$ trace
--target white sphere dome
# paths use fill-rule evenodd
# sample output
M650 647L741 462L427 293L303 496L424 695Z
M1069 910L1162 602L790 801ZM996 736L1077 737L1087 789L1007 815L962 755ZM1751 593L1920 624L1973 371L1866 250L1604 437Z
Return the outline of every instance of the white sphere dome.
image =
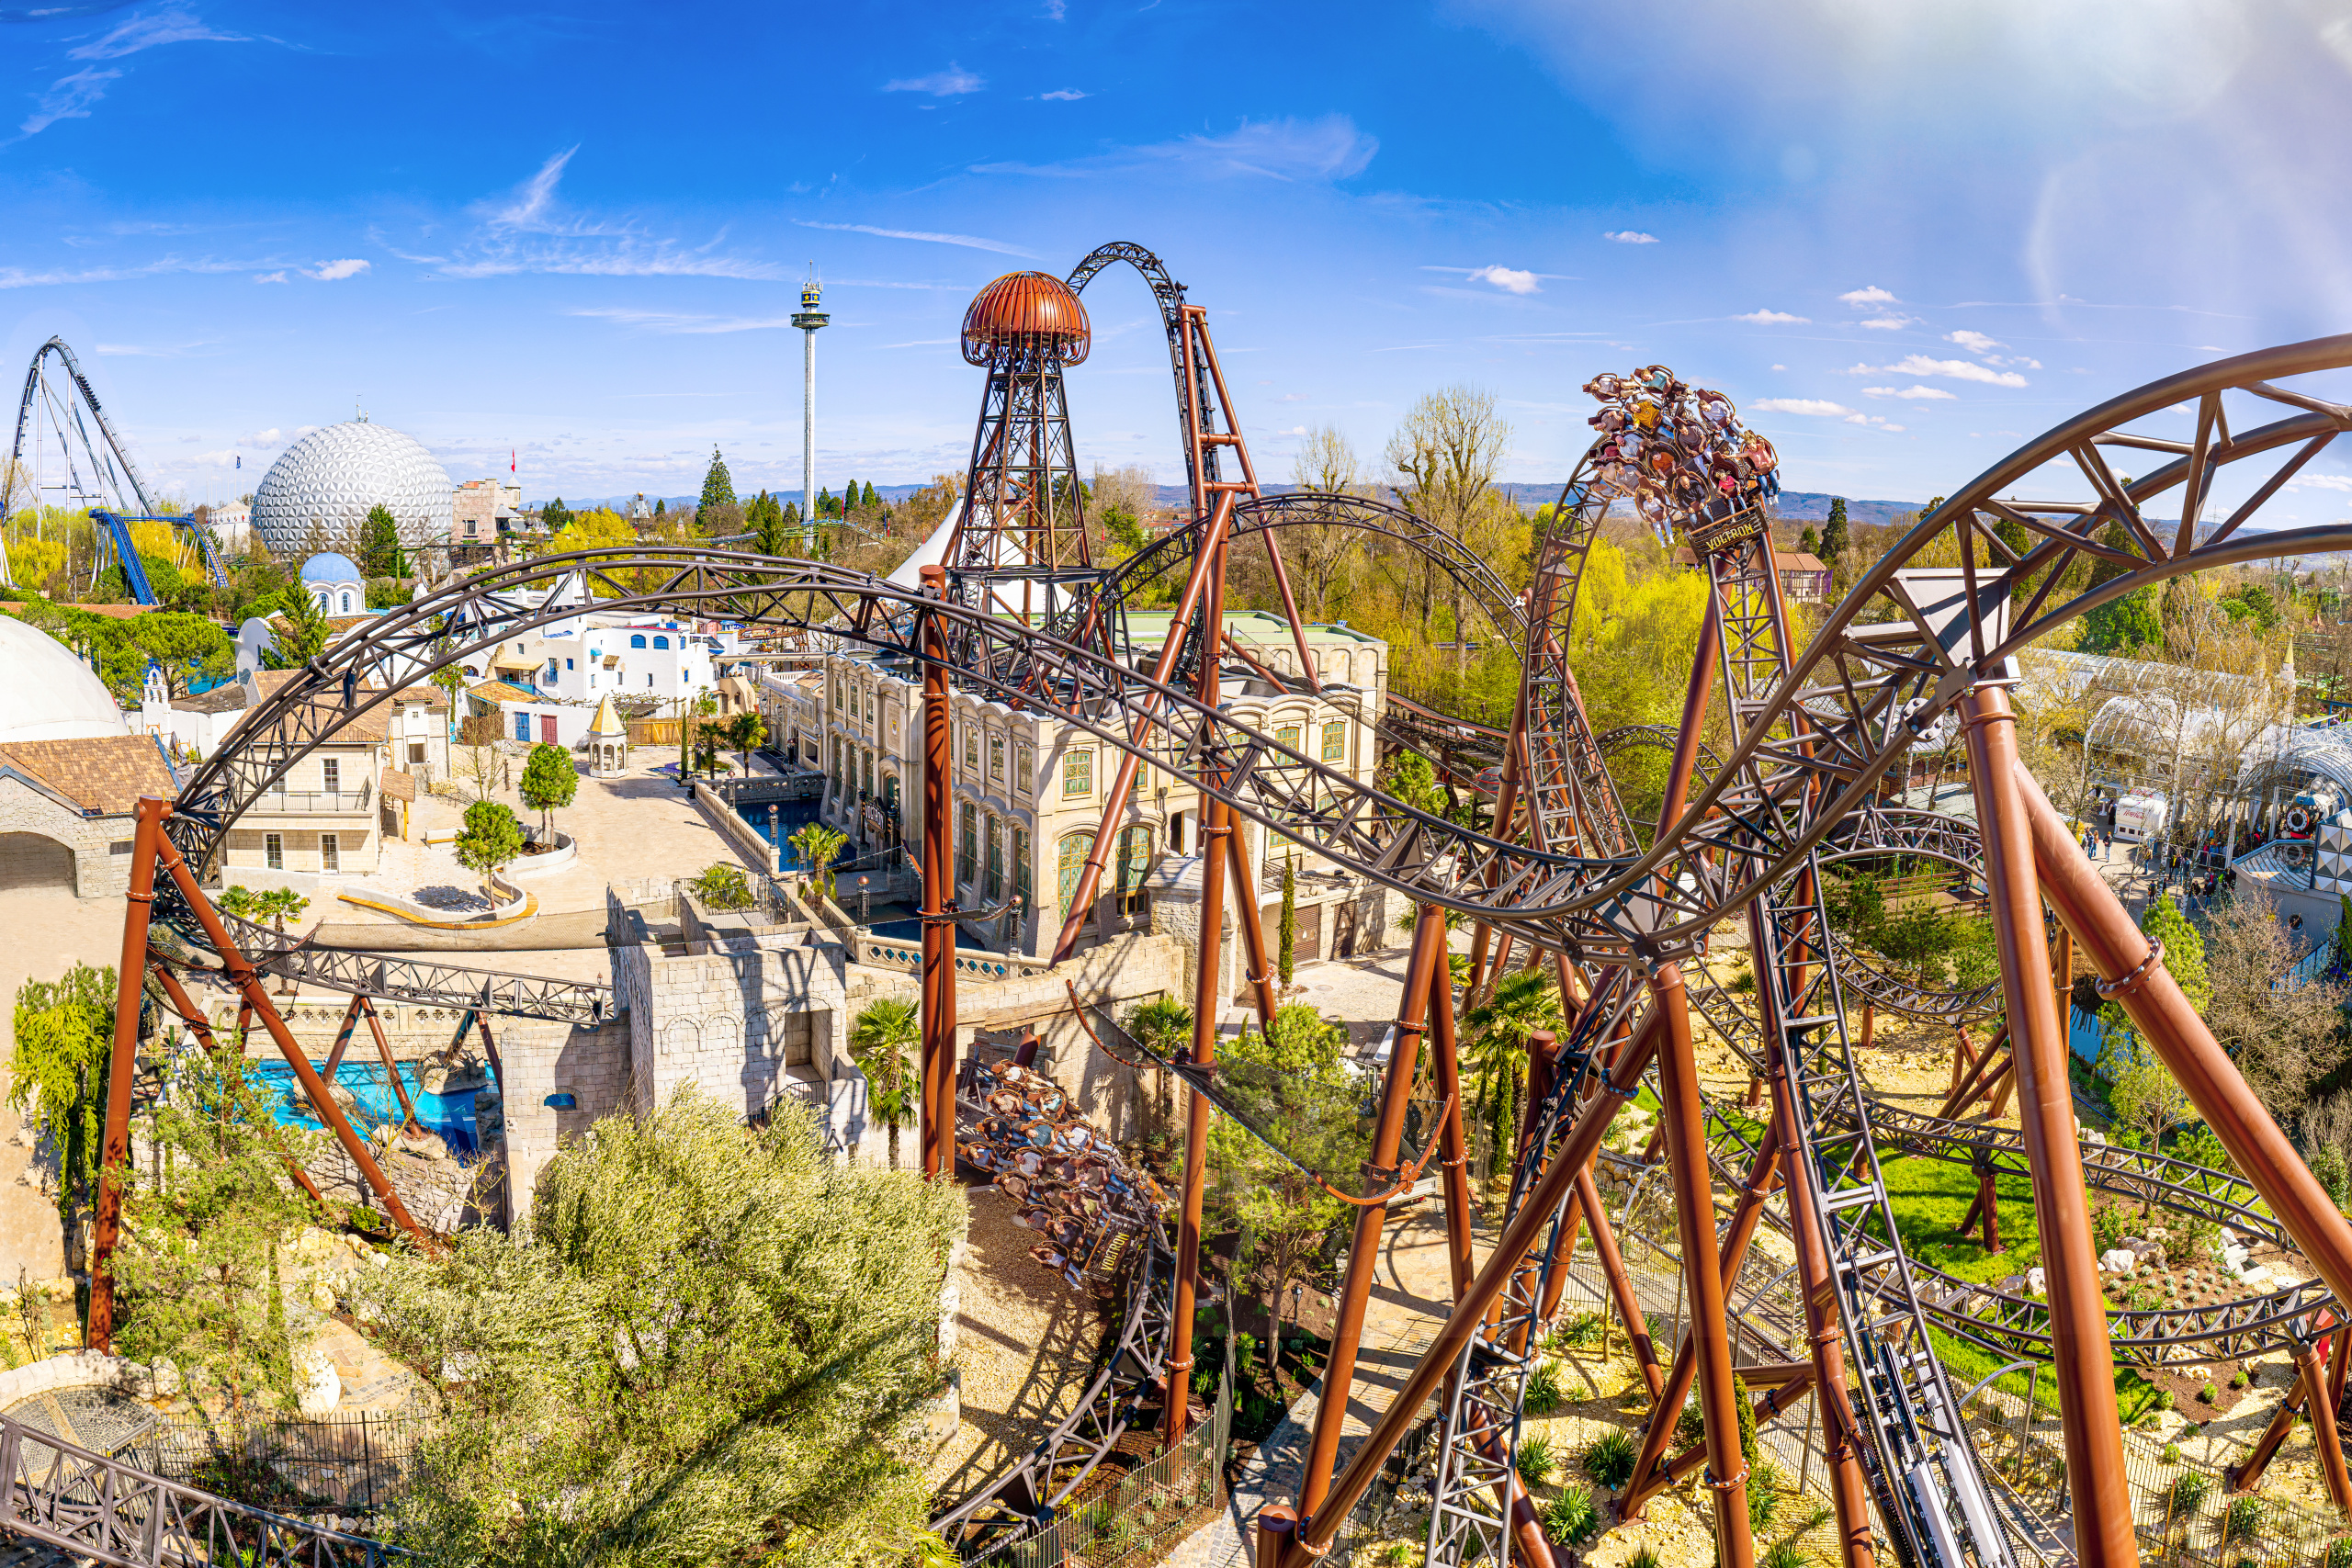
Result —
M251 520L267 548L282 556L302 549L314 519L331 538L356 533L371 508L381 503L395 516L401 543L410 547L448 540L452 518L452 487L445 469L413 436L361 419L325 427L301 438L274 461L254 495Z
M68 739L122 735L130 731L124 715L107 687L80 658L43 631L12 617L0 616L0 665L9 675L0 685L0 742Z

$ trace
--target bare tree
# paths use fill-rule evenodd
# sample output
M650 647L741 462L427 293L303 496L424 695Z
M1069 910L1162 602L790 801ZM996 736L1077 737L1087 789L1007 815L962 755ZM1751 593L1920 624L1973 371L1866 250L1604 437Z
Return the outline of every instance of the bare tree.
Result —
M1395 476L1389 483L1400 505L1472 550L1482 535L1496 532L1498 517L1493 481L1514 433L1499 416L1493 393L1458 384L1421 396L1387 442L1384 456ZM1425 639L1440 589L1435 564L1416 554L1405 565ZM1467 661L1463 638L1464 601L1458 582L1445 586L1455 626L1457 669Z
M1097 517L1109 511L1120 510L1139 522L1150 515L1157 504L1157 486L1148 468L1137 463L1107 469L1097 464L1089 480L1092 511Z
M2312 1086L2338 1064L2345 1052L2341 1031L2345 987L2316 978L2296 987L2285 980L2300 955L2268 894L2250 886L2214 909L2205 931L2205 956L2213 995L2206 1019L2218 1043L2231 1055L2265 1105L2280 1122L2290 1122L2310 1099Z
M1284 531L1282 547L1293 568L1290 573L1302 612L1312 620L1329 620L1340 589L1342 565L1351 552L1352 541L1345 525L1333 524ZM1346 434L1335 425L1324 424L1307 432L1294 460L1293 482L1304 491L1343 495L1361 494L1360 460Z

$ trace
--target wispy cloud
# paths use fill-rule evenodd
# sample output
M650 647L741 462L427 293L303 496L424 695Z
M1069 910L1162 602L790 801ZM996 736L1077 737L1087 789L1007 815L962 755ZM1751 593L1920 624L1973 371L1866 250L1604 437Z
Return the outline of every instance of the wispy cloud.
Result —
M2286 488L2312 488L2344 492L2352 492L2352 477L2322 473L2305 473L2289 480Z
M1292 118L1247 122L1223 136L1189 135L1170 141L1120 149L1094 156L1047 164L1004 163L973 165L974 173L1077 178L1156 167L1181 167L1194 173L1251 175L1288 182L1329 182L1351 177L1366 168L1378 151L1378 140L1359 130L1348 116L1334 114L1309 120Z
M1860 321L1861 327L1873 330L1893 331L1916 323L1919 319L1901 312L1891 312Z
M795 220L796 225L814 229L861 233L880 237L953 245L1034 259L1038 254L1006 243L981 237L937 231L899 230L869 225Z
M952 345L959 340L952 338L922 340L914 340L880 345L883 349L898 349L922 346L934 346Z
M1898 297L1891 292L1873 285L1842 294L1838 297L1842 303L1857 308L1899 303Z
M306 276L321 281L338 281L370 271L371 263L366 259L353 258L342 258L325 262L316 268L304 271Z
M1945 334L1945 340L1959 345L1978 355L1992 366L2016 365L2036 369L2042 368L2040 361L2022 355L2005 357L1991 352L2007 345L1981 333L1962 328Z
M1857 412L1846 416L1845 423L1871 427L1896 433L1905 431L1906 427L1898 423L1892 423L1880 416Z
M27 138L40 133L62 118L88 118L90 106L103 97L109 84L122 76L121 71L85 69L55 81L44 94L36 108L19 126L20 136Z
M1039 97L1046 101L1077 101L1091 96L1085 91L1074 89L1059 89L1040 94Z
M1912 400L1955 400L1957 395L1950 391L1916 383L1907 389L1898 389L1889 387L1866 387L1861 389L1866 395L1875 397L1890 397Z
M131 18L97 39L67 51L69 58L80 60L105 60L120 58L164 44L193 41L252 42L246 36L215 31L185 8L168 6L162 10Z
M1849 368L1848 374L1878 374L1913 376L1931 376L2010 388L2021 388L2030 384L2025 377L2011 370L1998 370L1972 361L1936 359L1915 353L1892 365L1881 367L1859 364Z
M131 280L175 273L199 274L245 273L275 265L274 261L195 258L169 255L140 265L33 271L14 267L0 267L0 289Z
M1786 323L1809 324L1810 319L1798 315L1764 309L1759 309L1755 311L1733 317L1734 320L1758 324L1782 324Z
M95 345L95 353L101 356L164 357L182 357L200 348L210 346L216 340L201 340L182 344L149 345L101 343Z
M767 281L785 280L790 269L723 252L724 231L701 246L650 233L633 220L581 213L561 205L558 184L577 148L552 154L537 172L504 195L472 205L479 226L440 254L406 251L374 235L398 259L432 267L442 277L466 279L531 274L608 276L701 276Z
M582 307L566 311L571 316L607 321L617 324L665 335L707 335L787 328L790 324L790 317L757 318L731 317L616 307Z
M1530 295L1540 291L1539 276L1531 271L1515 269L1497 265L1491 265L1471 270L1467 276L1473 280L1487 282L1515 295Z
M888 92L910 92L943 97L965 95L979 91L985 86L984 79L951 62L945 70L921 76L892 80L885 84L883 90Z
M254 281L257 284L286 284L288 280L288 271L282 269L255 275Z
M1841 417L1849 415L1856 412L1834 401L1821 400L1783 398L1767 398L1753 401L1747 406L1757 410L1817 417Z
M1620 243L1642 245L1660 243L1657 236L1639 231L1627 230L1615 231L1604 231L1601 237L1606 240Z

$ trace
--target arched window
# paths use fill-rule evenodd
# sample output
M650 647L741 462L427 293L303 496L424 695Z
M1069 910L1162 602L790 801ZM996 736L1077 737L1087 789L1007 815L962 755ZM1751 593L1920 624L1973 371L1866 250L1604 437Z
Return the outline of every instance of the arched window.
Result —
M669 640L666 637L657 636L653 639L653 647L657 649L666 649L670 647Z
M989 903L995 903L1003 897L1003 829L999 818L992 815L986 818L985 836L985 879L982 886L983 897Z
M1096 835L1091 831L1080 831L1066 835L1057 843L1057 909L1066 919L1086 861L1093 847Z
M647 638L642 635L632 635L630 641L630 648L637 649L643 649L647 648Z
M340 594L341 605L341 613L346 615L351 614L353 607L353 597L350 592L346 590Z

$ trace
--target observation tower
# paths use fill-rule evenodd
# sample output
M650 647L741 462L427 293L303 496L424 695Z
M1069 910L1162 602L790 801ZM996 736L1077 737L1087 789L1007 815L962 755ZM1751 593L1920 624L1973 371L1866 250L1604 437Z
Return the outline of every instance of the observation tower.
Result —
M1091 559L1063 383L1063 368L1085 361L1091 332L1080 301L1063 281L1047 274L1020 271L999 277L981 290L968 308L960 331L964 357L988 372L963 505L945 556L952 593L961 603L1021 615L1033 626L1050 626L1068 606L1071 591L1094 584L1099 575Z

